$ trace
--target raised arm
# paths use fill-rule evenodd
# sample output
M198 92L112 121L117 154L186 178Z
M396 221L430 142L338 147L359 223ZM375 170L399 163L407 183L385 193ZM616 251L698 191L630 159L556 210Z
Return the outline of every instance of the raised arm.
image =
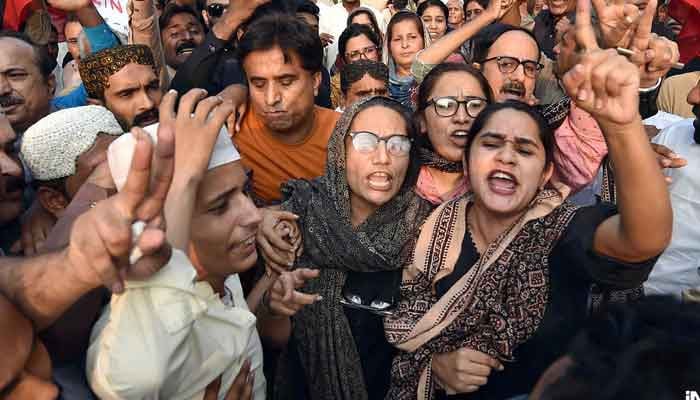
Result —
M672 213L669 196L665 181L643 128L638 110L640 74L636 66L612 49L602 50L597 46L590 20L590 0L578 0L576 24L576 42L584 52L579 63L564 76L563 83L570 97L582 108L595 118L605 136L616 180L619 214L607 219L597 228L594 239L594 248L597 253L627 262L639 262L657 256L667 245L670 240L672 227Z

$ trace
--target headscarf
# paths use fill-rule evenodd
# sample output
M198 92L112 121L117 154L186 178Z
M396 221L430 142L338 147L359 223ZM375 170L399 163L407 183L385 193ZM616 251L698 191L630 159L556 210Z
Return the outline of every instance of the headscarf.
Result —
M79 72L89 97L99 99L103 98L104 92L108 84L110 76L118 72L128 64L133 63L150 66L154 69L157 77L158 73L153 55L149 47L144 45L124 45L102 50L93 54L89 55L82 59L79 65Z
M404 254L410 252L421 223L433 207L415 195L414 190L418 168L415 150L411 150L411 163L405 179L398 193L388 202L380 207L358 226L352 227L350 193L347 180L345 139L355 116L361 111L374 106L387 106L398 102L382 97L373 97L359 102L347 109L338 122L329 141L325 175L310 181L293 179L281 189L285 200L282 205L283 209L299 215L298 223L303 236L304 253L295 265L321 269L320 277L307 283L302 290L323 295L323 301L305 307L294 316L293 335L306 375L307 383L313 399L363 400L367 398L360 361L349 324L340 303L342 289L349 272L370 273L388 271L400 271ZM276 393L284 396L284 387Z

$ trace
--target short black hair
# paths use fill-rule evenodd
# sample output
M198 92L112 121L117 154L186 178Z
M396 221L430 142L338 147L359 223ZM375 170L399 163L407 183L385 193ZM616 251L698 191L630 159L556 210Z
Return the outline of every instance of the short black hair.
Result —
M449 15L449 11L447 6L440 0L427 0L419 5L417 10L417 14L422 17L423 13L430 7L437 7L441 9L446 19Z
M481 30L474 38L474 60L477 62L481 62L487 58L490 49L495 42L504 34L508 32L515 31L523 32L530 37L537 47L537 60L539 63L541 56L541 48L539 43L532 32L524 28L518 27L500 23L494 23Z
M347 94L351 85L360 80L366 75L369 74L372 78L383 81L388 88L389 82L389 74L388 67L384 64L380 62L362 59L355 62L344 65L341 71L341 90L343 94Z
M251 52L262 50L268 50L278 46L285 56L285 62L291 62L291 53L295 53L300 60L302 66L306 71L319 72L323 66L323 48L318 34L309 26L294 16L286 13L272 13L253 22L248 28L242 37L237 47L239 59L242 63Z
M682 399L686 390L700 390L700 334L700 303L683 303L670 296L648 296L633 303L612 305L603 313L597 314L573 341L568 354L572 361L562 377L544 389L542 400L580 400L594 398L598 400L627 399L654 400L665 400Z
M31 46L34 51L36 64L39 69L42 76L46 79L50 77L57 65L57 60L50 57L43 47L34 43L26 34L14 31L6 30L2 30L0 33L0 39L7 38L15 39L23 42Z
M378 51L381 51L382 47L381 41L376 33L366 25L358 24L351 24L342 32L338 40L338 53L345 62L349 62L345 58L347 44L350 39L364 35L376 46Z
M305 13L313 15L318 20L319 18L320 10L318 6L316 4L309 0L305 0L300 3L299 4L296 9L296 13Z
M179 14L183 14L183 13L192 15L198 22L203 30L206 31L206 26L202 18L201 14L198 14L195 10L188 6L183 6L178 4L174 2L169 2L164 8L158 20L159 26L161 31L167 27L173 17Z
M545 153L545 164L546 166L553 162L555 144L553 131L550 127L546 120L538 110L537 108L516 100L509 100L499 103L491 103L484 108L475 119L470 129L465 148L465 153L468 160L470 149L477 135L497 112L504 110L511 109L526 114L534 121L538 128L539 134Z

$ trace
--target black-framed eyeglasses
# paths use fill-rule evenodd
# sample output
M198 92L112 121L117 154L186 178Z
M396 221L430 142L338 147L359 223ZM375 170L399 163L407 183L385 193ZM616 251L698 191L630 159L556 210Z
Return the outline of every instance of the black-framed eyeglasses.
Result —
M464 105L465 110L470 117L476 118L481 111L489 104L487 99L475 96L466 96L464 100L459 100L454 97L448 96L446 97L441 97L432 99L427 102L427 106L433 105L437 115L441 117L451 117L457 113L460 105Z
M501 73L512 73L522 64L525 75L531 78L535 78L540 70L544 67L543 64L530 60L520 60L516 58L507 56L499 56L486 59L482 62L484 63L496 60Z
M369 46L362 49L352 51L346 54L347 59L351 61L355 61L359 60L363 58L368 60L376 54L378 50L376 46Z
M363 131L357 131L349 134L352 140L352 144L354 149L361 153L371 153L375 151L381 142L385 143L387 152L391 155L396 156L407 156L410 152L412 139L407 136L398 134L382 138L371 132Z
M213 4L209 4L206 8L207 12L211 17L218 18L222 16L227 7L226 5L218 3L211 3Z

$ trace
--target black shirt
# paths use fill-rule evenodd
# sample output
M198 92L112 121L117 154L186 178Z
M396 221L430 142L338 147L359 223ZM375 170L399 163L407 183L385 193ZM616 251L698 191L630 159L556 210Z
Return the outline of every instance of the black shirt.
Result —
M593 250L593 240L596 228L607 218L617 213L616 207L606 203L579 209L552 250L549 259L549 296L544 316L534 335L514 351L515 362L504 364L504 371L492 371L487 384L474 393L462 395L447 396L444 392L438 392L437 398L499 400L529 393L543 372L557 359L566 352L569 343L584 324L587 317L590 288L593 282L609 287L623 289L636 287L646 280L657 258L640 263L631 264L613 260L596 254ZM479 255L469 235L465 235L461 252L453 273L437 283L436 288L438 295L442 295L478 261Z

